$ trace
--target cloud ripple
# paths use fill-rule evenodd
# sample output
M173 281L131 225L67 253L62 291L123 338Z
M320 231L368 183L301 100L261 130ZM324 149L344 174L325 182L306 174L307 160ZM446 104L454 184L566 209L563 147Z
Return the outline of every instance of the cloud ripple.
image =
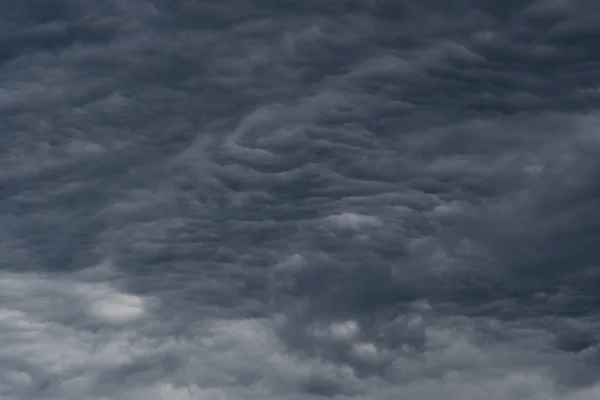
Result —
M598 270L600 145L598 21L599 4L587 0L485 1L274 1L58 0L24 3L10 0L0 4L0 113L3 128L0 167L0 395L7 399L270 399L347 398L592 400L600 395Z

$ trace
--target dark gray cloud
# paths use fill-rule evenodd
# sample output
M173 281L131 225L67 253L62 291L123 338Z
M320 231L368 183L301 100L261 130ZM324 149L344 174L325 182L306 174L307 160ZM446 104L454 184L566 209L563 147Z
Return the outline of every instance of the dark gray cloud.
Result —
M600 4L592 0L482 1L289 1L196 0L8 1L0 3L0 208L0 397L8 399L198 399L202 400L343 398L362 399L470 399L593 400L600 395L599 257L596 250L600 237L600 113L600 53L598 49Z

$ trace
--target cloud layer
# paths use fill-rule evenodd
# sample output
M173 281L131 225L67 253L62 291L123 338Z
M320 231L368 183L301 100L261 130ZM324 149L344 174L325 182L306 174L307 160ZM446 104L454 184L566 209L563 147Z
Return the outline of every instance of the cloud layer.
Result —
M145 0L8 2L0 3L0 116L3 126L0 172L0 397L8 399L319 399L470 399L593 400L600 395L598 306L600 218L600 100L599 3L590 0L484 1L337 1Z

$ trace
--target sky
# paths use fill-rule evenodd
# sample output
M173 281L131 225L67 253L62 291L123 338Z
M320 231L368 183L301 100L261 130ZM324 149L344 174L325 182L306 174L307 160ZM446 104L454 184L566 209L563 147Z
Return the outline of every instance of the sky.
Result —
M600 145L600 2L593 0L5 0L0 3L0 393L2 400L595 400L600 398Z

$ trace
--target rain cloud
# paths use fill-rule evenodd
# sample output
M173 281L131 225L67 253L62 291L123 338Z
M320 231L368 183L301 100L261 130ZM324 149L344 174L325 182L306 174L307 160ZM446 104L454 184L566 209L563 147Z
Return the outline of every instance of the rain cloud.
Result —
M281 399L416 400L594 400L600 398L600 255L600 47L600 2L589 0L396 0L285 1L213 0L5 0L0 7L0 398L8 400L259 400Z

